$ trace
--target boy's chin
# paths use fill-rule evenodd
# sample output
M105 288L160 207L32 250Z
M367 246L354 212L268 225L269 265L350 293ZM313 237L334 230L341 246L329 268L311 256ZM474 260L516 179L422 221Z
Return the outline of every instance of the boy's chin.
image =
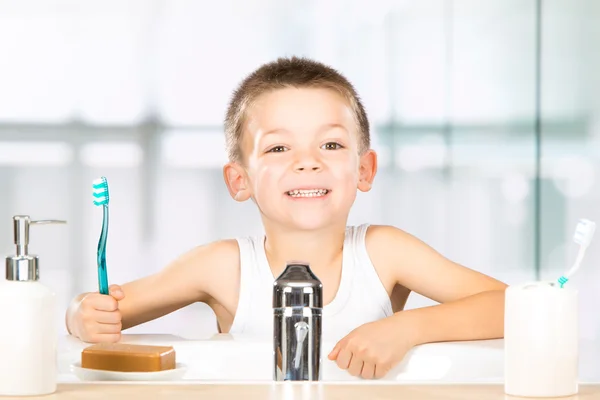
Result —
M330 216L324 217L303 216L299 216L292 219L288 224L291 228L303 231L313 231L318 230L337 225L335 219Z

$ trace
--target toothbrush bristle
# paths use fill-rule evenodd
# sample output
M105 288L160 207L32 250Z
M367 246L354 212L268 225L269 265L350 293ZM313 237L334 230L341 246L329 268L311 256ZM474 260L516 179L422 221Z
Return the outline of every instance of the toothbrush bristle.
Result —
M93 196L94 200L93 201L94 205L98 206L105 205L109 203L109 193L107 181L105 177L100 177L102 178L97 179L92 182L93 192Z
M561 276L558 280L559 284L561 284L561 286L565 284L568 280L569 279L563 276Z
M573 241L578 244L582 246L586 246L587 247L590 243L594 235L595 231L595 223L589 220L585 219L581 219L577 225L576 230L573 237Z

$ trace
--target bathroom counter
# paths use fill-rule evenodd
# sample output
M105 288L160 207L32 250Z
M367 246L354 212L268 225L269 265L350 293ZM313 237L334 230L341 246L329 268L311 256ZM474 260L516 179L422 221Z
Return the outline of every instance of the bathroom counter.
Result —
M225 333L198 340L163 334L122 334L121 343L174 346L177 362L186 368L184 375L175 382L211 384L247 383L254 384L268 384L273 382L273 346L272 342L246 336L232 336ZM402 363L396 366L380 381L384 383L422 384L430 382L434 383L453 384L468 383L491 384L503 382L503 340L498 340L487 341L452 343L436 343L416 347L407 354ZM82 382L77 365L81 358L81 350L90 345L72 337L63 337L59 345L58 358L59 373L58 383L66 384ZM341 369L332 361L323 356L321 382L328 383L361 382L360 378L353 377L346 371ZM325 354L335 344L323 342L322 347ZM581 382L596 383L600 380L590 380L583 376ZM85 377L85 382L98 382L87 379L105 379L101 377Z
M62 337L59 344L58 361L58 392L43 399L128 398L134 394L144 399L191 398L216 398L281 399L372 399L404 398L411 399L511 399L503 393L503 340L450 343L435 343L416 347L405 356L405 360L381 380L371 381L353 377L325 358L322 367L322 381L314 383L272 382L272 343L263 342L250 338L219 335L205 339L193 339L161 334L124 334L120 342L157 345L172 345L177 351L177 361L188 367L184 376L172 381L156 381L130 382L83 380L74 368L80 360L81 351L89 345L69 336ZM580 394L571 398L600 400L600 365L596 355L600 353L600 343L585 342L581 345L579 378Z
M87 384L60 384L56 393L47 396L29 397L27 399L44 399L48 400L61 399L91 399L142 398L146 400L165 399L214 399L218 398L235 399L295 399L310 400L330 399L361 400L367 398L371 400L396 399L427 400L456 399L467 400L518 399L504 394L503 385L408 385L363 383L359 384L307 383L233 384L111 384L104 383ZM560 398L562 399L600 399L600 385L580 385L579 395Z

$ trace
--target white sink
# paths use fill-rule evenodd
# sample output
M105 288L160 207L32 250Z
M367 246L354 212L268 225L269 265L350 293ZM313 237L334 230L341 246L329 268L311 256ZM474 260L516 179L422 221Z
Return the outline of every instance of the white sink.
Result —
M208 340L189 340L173 335L125 335L121 342L160 345L172 345L175 349L178 362L185 363L188 369L183 381L273 382L272 343L247 338L218 335ZM382 383L419 382L459 383L488 382L501 383L503 379L503 340L487 340L484 341L435 343L418 346L411 350L400 364L393 369L385 378L377 381ZM71 372L70 365L80 360L81 350L89 345L67 336L59 345L59 382L77 382L78 380ZM370 382L352 376L327 359L327 355L335 343L324 343L322 349L322 381L335 382Z

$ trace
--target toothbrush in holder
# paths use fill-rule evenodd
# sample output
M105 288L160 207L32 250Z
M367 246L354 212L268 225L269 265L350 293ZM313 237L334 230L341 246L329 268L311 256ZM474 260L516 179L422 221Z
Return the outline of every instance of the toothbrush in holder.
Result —
M573 238L574 242L580 246L580 248L575 263L568 272L561 276L558 280L561 288L579 268L585 254L587 248L591 242L595 232L595 223L586 219L580 219L577 225Z
M102 229L98 245L97 256L99 293L109 295L108 287L108 283L106 263L106 244L108 231L109 215L109 193L107 180L104 176L92 182L93 190L93 202L95 206L101 206L103 210L103 218Z

